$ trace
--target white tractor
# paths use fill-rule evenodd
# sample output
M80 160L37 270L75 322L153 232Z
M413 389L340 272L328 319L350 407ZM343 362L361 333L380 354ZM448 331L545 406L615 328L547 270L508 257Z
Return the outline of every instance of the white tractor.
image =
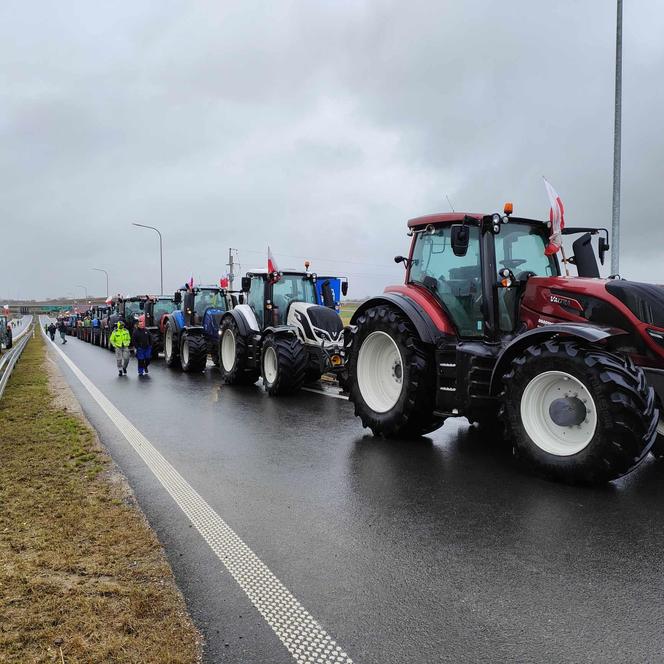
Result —
M339 314L332 308L319 305L316 290L316 277L315 273L294 271L272 272L256 270L242 278L242 302L224 315L220 323L219 340L220 371L225 381L230 384L253 383L261 376L268 394L275 395L297 392L306 382L316 381L326 372L341 373L345 370L344 327ZM347 293L347 281L343 290Z

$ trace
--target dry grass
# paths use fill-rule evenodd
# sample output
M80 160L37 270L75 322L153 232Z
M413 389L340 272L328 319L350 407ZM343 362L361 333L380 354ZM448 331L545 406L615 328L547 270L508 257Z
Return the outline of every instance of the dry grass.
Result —
M348 301L341 304L341 309L340 314L344 325L348 325L352 316L357 309L361 303L353 301Z
M117 480L113 464L99 446L94 433L86 423L56 403L49 389L43 339L39 335L29 343L16 367L0 406L0 662L26 664L34 662L190 664L200 660L200 640L186 610L160 546L123 482Z

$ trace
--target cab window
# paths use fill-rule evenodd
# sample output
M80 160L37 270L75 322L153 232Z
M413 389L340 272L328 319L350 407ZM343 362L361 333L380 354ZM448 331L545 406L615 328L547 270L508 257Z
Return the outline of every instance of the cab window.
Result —
M251 286L248 295L247 302L252 309L255 315L260 328L264 328L264 304L265 280L259 276L253 276L251 279Z
M288 307L290 303L296 301L317 304L315 287L312 279L306 278L299 275L286 275L282 276L280 280L273 284L272 289L272 302L274 307L278 309L278 318L279 324L284 324L286 320Z
M502 226L500 232L495 238L496 264L498 270L505 268L510 269L518 282L524 282L530 276L553 276L558 274L556 259L552 256L545 256L546 236L541 229L529 224L511 222ZM498 288L499 320L500 331L507 332L514 331L518 315L518 311L522 289L515 287L510 288Z
M423 286L436 295L444 305L458 331L460 336L468 337L483 336L482 297L479 230L477 226L468 226L469 236L469 245L465 256L456 256L451 246L451 225L437 227L433 232L417 232L409 275L410 282Z

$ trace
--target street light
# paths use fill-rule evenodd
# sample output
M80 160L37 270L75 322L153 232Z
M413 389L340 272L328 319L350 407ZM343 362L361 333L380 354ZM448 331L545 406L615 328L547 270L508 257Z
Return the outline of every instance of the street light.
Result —
M79 287L84 289L85 295L85 299L88 300L88 294L87 287L79 284L80 285L76 285L76 287Z
M97 271L104 272L106 276L106 297L108 300L109 292L109 280L108 273L106 270L98 268L90 268L93 270Z
M613 176L612 222L611 253L611 274L619 274L620 234L620 198L621 176L621 127L622 105L622 26L623 4L622 0L617 0L616 45L615 97L614 114L614 153Z
M157 233L159 237L160 257L160 295L164 295L163 286L163 257L162 236L160 231L155 227L134 222L132 222L132 225L153 230Z

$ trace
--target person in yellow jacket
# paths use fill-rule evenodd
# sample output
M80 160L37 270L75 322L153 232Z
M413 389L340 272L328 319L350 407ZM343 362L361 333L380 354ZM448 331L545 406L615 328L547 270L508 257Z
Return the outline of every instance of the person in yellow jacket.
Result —
M119 321L115 329L112 333L109 340L111 345L115 350L116 361L118 370L118 376L126 375L130 356L129 349L131 338L129 332L122 321Z

